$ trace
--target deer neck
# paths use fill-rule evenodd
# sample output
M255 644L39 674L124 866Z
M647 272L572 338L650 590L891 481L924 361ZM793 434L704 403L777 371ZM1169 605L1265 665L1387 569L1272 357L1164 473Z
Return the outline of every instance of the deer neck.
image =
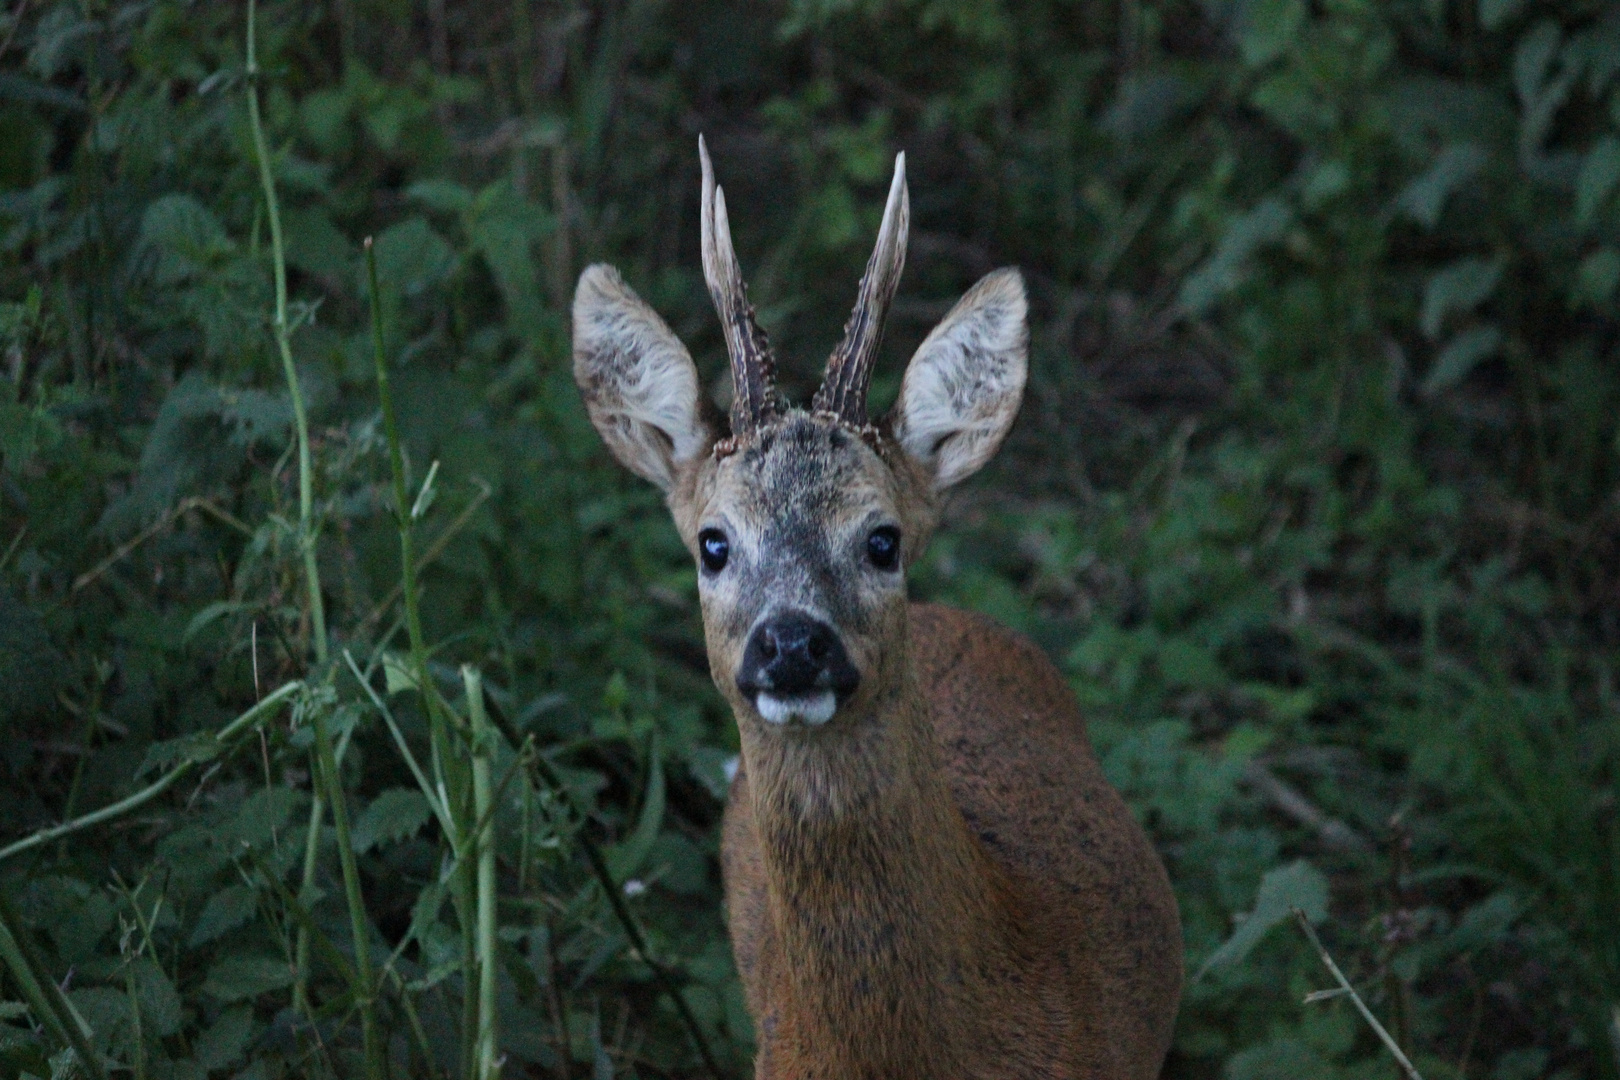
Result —
M809 738L777 738L778 732L744 732L743 752L766 873L770 912L784 960L778 982L796 1043L852 1056L842 1067L892 1059L898 1074L912 1074L900 1059L941 1053L966 1034L959 1025L987 988L978 984L1018 952L1003 876L970 832L947 786L932 723L913 673L908 670L866 716L850 717L833 730L809 733Z

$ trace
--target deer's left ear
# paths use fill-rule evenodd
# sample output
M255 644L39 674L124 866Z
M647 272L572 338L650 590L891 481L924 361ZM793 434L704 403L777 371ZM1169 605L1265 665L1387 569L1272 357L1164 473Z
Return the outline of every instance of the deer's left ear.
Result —
M703 413L697 371L686 349L654 310L641 300L612 267L597 263L581 273L573 304L573 340L574 374L592 422L615 457L628 468L667 492L673 487L678 466L709 451L715 439Z
M894 435L906 453L931 473L935 490L943 490L978 470L994 455L1016 417L1027 375L1027 303L1022 277L1016 269L1001 269L986 276L970 289L921 345L909 363L890 422Z

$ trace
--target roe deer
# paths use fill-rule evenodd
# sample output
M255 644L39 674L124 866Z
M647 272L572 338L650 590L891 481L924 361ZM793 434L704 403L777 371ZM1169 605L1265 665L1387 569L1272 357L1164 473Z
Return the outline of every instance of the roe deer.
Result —
M877 242L850 319L809 412L787 406L774 389L772 352L750 309L730 238L725 204L702 141L702 267L725 331L735 390L728 435L721 437L705 407L695 366L680 341L610 266L594 265L581 274L573 306L574 373L594 425L622 464L662 488L680 533L699 564L699 591L711 673L739 723L741 759L725 815L723 861L731 940L757 1031L756 1077L831 1080L1084 1077L1152 1080L1167 1053L1183 973L1178 911L1163 867L1122 800L1103 777L1065 679L1031 643L979 616L908 600L904 572L927 544L944 490L980 468L997 449L1017 413L1026 376L1026 297L1019 272L999 269L973 286L910 360L893 413L872 424L864 401L882 328L904 261L909 209L900 154Z

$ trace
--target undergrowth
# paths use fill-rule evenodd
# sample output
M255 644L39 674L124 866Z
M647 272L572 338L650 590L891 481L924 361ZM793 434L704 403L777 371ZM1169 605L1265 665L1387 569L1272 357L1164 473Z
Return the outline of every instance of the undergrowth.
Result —
M986 612L1034 637L1070 674L1109 774L1154 836L1181 900L1190 971L1169 1077L1388 1079L1396 1068L1343 995L1302 1001L1326 982L1315 951L1286 924L1299 907L1372 1011L1428 1080L1620 1077L1620 707L1614 682L1620 637L1620 13L1598 0L1125 0L1113 5L1001 0L780 0L776 3L274 2L251 8L180 0L23 0L0 20L0 1077L748 1076L753 1039L723 931L716 849L736 735L706 671L692 566L655 494L606 459L571 384L567 313L575 274L589 261L614 261L692 346L718 398L726 366L697 261L697 135L704 132L730 197L741 257L795 396L806 396L853 300L895 150L908 152L914 239L874 396L893 398L902 359L974 278L1003 263L1023 267L1034 298L1034 370L1021 421L998 463L955 500L912 591Z

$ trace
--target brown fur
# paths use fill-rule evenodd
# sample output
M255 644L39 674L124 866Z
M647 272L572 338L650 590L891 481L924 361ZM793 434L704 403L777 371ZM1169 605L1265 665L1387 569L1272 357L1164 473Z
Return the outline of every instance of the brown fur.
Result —
M758 1077L1153 1078L1167 1050L1180 989L1182 958L1175 902L1162 866L1122 800L1103 778L1068 687L1035 646L988 620L940 606L911 605L912 700L890 722L897 735L880 747L839 748L859 760L872 784L865 813L841 821L804 823L783 808L774 792L789 755L761 753L734 783L725 823L724 862L733 947L759 1031Z
M1026 372L1025 292L1016 271L994 272L968 293L912 358L894 414L875 427L788 408L717 444L697 395L696 369L666 326L611 270L595 266L583 274L575 303L575 374L594 423L621 462L663 487L679 531L695 557L704 529L725 536L729 553L721 566L698 571L710 670L736 715L743 761L727 810L723 853L733 945L758 1031L757 1077L766 1080L1152 1079L1167 1049L1182 976L1177 908L1163 868L1126 807L1102 776L1071 694L1058 672L1033 645L984 619L939 607L908 604L902 567L867 557L874 529L899 536L904 567L927 546L943 489L978 469L994 452L1015 417ZM737 678L759 629L786 612L826 628L858 677L816 723L768 720Z

